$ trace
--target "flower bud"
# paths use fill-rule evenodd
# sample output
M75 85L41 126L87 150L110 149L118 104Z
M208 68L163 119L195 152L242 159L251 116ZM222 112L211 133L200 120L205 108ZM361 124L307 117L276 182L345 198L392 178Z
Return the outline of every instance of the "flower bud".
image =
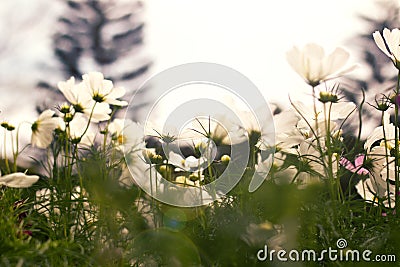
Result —
M13 131L15 128L16 127L12 125L7 122L3 122L0 124L1 126L2 127L9 131Z
M144 150L142 150L142 154L147 164L148 162L148 164L152 163L151 160L154 156L154 154L152 150L148 149Z
M199 176L194 174L192 174L189 176L189 180L193 182L200 180Z
M161 175L165 178L171 177L172 173L173 170L171 166L167 165L162 165L159 167L159 171Z
M74 138L71 140L72 144L79 144L81 141L81 137L76 137L78 138Z
M195 146L196 151L200 153L201 154L205 153L203 152L206 151L207 147L208 147L206 143L202 142L198 143Z
M64 122L71 122L73 119L73 115L70 113L66 113L64 117Z
M384 111L388 110L390 106L388 105L390 104L382 102L378 103L377 101L377 107L376 105L377 110Z
M320 96L319 101L323 103L329 103L327 102L336 103L338 102L338 97L337 95L330 92L321 91L320 94Z
M223 155L221 158L221 162L225 164L228 164L229 163L231 159L229 155Z
M70 113L71 109L71 106L69 104L65 103L63 104L59 107L59 111L64 114Z
M396 101L398 104L398 98L399 96L394 93L389 96L390 103L395 104L396 104Z

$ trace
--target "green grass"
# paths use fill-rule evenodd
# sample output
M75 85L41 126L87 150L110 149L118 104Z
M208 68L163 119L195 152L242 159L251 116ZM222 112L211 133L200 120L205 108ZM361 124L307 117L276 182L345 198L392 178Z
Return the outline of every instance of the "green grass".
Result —
M33 195L36 189L51 184L43 181L29 189L2 188L0 198L0 266L123 266L174 266L285 266L285 262L261 262L257 260L256 254L268 241L288 251L292 249L313 249L317 252L329 247L336 248L336 242L340 237L347 240L349 249L372 250L374 254L394 254L399 258L400 223L396 216L388 213L386 217L382 216L379 209L366 204L358 199L349 200L341 203L331 200L324 184L314 185L301 190L294 185L277 185L271 181L264 183L260 189L253 193L247 193L247 179L243 179L225 199L207 206L196 208L178 208L155 202L137 188L127 189L115 185L114 177L108 168L100 168L91 164L83 164L82 171L88 179L85 183L90 204L96 207L97 221L84 223L78 230L75 223L85 217L83 199L67 200L63 191L63 184L57 184L58 188L54 195L54 203L62 212L58 213L49 208L48 217L33 210ZM356 266L355 262L303 262L303 266ZM385 266L372 263L360 262L358 266ZM394 263L388 263L387 266L399 266ZM283 228L284 238L279 235ZM15 204L23 199L25 203Z

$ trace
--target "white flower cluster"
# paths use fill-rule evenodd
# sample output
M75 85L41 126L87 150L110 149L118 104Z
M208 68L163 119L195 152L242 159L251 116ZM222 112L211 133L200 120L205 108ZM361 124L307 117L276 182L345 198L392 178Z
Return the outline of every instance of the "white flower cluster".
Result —
M290 99L292 108L274 115L275 135L272 139L273 130L269 121L260 121L247 111L237 110L236 115L243 121L243 125L237 125L221 114L217 124L210 119L200 118L190 126L191 131L197 134L193 142L194 155L186 157L172 149L177 137L151 128L159 134L160 143L164 149L164 155L159 151L147 149L144 140L144 135L149 133L140 125L131 121L112 117L113 108L127 106L127 102L119 99L125 95L125 89L116 87L99 72L91 72L82 76L82 80L78 84L73 77L57 84L67 102L59 106L57 110L45 110L31 126L31 146L41 148L48 148L52 142L61 138L74 145L94 145L96 133L93 129L104 127L99 132L105 136L104 140L110 140L116 149L125 153L132 152L132 158L127 157L130 172L137 176L143 176L146 183L152 183L152 175L156 177L153 184L148 186L153 190L161 177L180 186L190 186L199 187L207 182L208 178L217 179L209 165L215 163L223 165L231 160L228 154L215 161L215 147L210 146L207 140L212 140L214 144L232 146L248 140L251 153L248 166L257 170L268 172L271 164L261 156L261 151L275 150L272 177L278 181L280 177L303 186L315 181L325 181L340 188L340 178L346 170L357 176L356 190L365 200L391 208L400 200L399 191L400 181L400 152L398 124L398 114L400 98L399 85L392 96L386 96L384 103L377 103L377 110L382 111L382 126L376 128L366 140L363 151L358 151L354 163L345 157L346 151L342 134L343 123L358 109L355 104L341 99L338 86L321 88L320 84L348 73L356 68L357 64L348 64L350 54L342 48L336 48L331 54L326 55L323 48L316 44L307 44L301 49L295 47L287 53L287 61L312 89L313 104L309 105L304 102ZM377 45L391 60L396 68L400 70L400 29L389 30L384 28L382 36L378 31L372 34ZM28 176L22 173L8 171L7 175L0 177L0 184L12 187L28 187L38 180L38 176ZM395 110L394 123L390 123L389 109L393 106ZM7 123L0 124L7 131L13 131L15 127ZM131 185L125 178L130 176L124 174L121 183ZM331 187L331 194L336 191Z
M59 82L58 87L68 102L63 103L54 110L50 109L44 110L39 116L31 125L31 146L43 149L48 148L53 141L61 140L62 146L69 146L73 145L80 146L85 145L89 146L94 144L98 133L104 134L112 143L117 149L121 150L125 147L132 147L138 144L144 147L143 131L141 127L137 124L128 119L112 118L111 115L114 109L128 105L127 101L119 100L125 93L125 89L114 87L112 81L105 79L102 73L96 72L91 72L82 76L82 82L76 83L74 76L66 81ZM6 164L6 171L7 175L0 177L0 185L4 185L10 187L25 188L30 186L39 180L39 176L35 175L27 175L16 171L17 167L17 159L20 152L18 145L19 128L7 122L0 123L4 130L4 134L5 140L3 145L4 157ZM8 164L8 156L6 152L6 137L11 136L11 146L13 154L14 174ZM136 133L136 135L132 134L126 135L125 131ZM13 130L17 131L16 135L13 135ZM65 157L70 157L74 155L65 155ZM62 148L66 151L66 147Z
M380 101L376 101L376 109L382 113L382 125L373 130L365 142L364 151L360 151L353 163L342 155L346 153L343 146L342 125L337 121L345 121L356 109L355 104L341 100L337 93L338 86L329 91L317 91L319 85L323 82L340 76L354 69L357 65L348 65L349 53L342 48L338 48L326 57L323 49L315 44L308 44L302 49L295 47L287 53L287 60L296 72L312 87L313 105L309 107L300 101L291 101L294 111L287 111L275 116L277 139L277 151L274 162L277 172L276 177L284 176L299 181L304 182L332 178L338 180L344 172L339 172L340 166L351 172L354 176L358 176L355 188L359 195L369 202L389 208L393 208L399 201L400 151L399 144L398 115L400 94L398 84L393 94L386 96ZM400 29L389 30L385 28L382 35L378 30L372 34L377 45L392 61L395 67L400 70ZM296 166L287 163L285 159L291 155L295 155L299 161ZM390 114L389 109L394 107L395 112L394 117L394 123L390 123Z
M95 72L91 72L88 74L84 74L80 83L76 84L73 76L67 81L58 83L58 88L69 102L60 106L59 111L63 114L63 118L59 117L55 117L55 111L49 110L45 110L32 125L32 131L31 144L36 147L45 148L49 146L53 139L53 131L56 129L67 132L70 138L75 142L89 145L93 143L95 134L89 127L91 122L95 123L110 120L110 115L112 111L109 105L120 106L126 106L128 102L117 100L125 94L124 88L115 88L110 80L104 79L103 73Z

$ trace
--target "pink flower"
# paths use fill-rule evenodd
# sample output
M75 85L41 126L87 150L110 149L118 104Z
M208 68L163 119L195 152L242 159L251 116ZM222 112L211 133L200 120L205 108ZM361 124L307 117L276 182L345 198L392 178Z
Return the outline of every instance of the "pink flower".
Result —
M365 175L369 174L369 171L366 169L362 167L364 161L365 155L363 154L357 156L354 162L354 165L347 159L343 157L342 156L339 162L339 163L343 166L348 170L354 173L356 173L360 175Z

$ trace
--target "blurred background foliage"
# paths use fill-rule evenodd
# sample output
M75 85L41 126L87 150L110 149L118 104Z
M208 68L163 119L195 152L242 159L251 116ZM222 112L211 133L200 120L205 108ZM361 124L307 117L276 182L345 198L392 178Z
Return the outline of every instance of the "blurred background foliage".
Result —
M375 10L373 15L363 14L358 14L360 20L363 24L363 30L349 40L347 45L358 53L358 61L362 64L363 74L361 77L354 77L345 81L343 88L343 92L346 98L351 101L357 103L361 103L364 97L362 93L362 89L365 93L365 102L375 105L375 100L381 99L384 95L394 91L397 78L397 74L391 61L387 60L387 56L377 47L373 38L372 33L376 31L381 31L385 28L391 29L400 27L400 2L396 0L388 1L375 1ZM368 104L363 106L363 120L374 126L380 123L380 114Z
M125 87L129 93L126 97L130 99L135 93L135 89L151 66L151 61L143 56L144 26L145 26L142 13L143 5L142 1L127 1L123 2L113 1L99 1L91 0L77 1L69 0L64 2L63 12L58 19L57 26L52 38L52 48L58 62L59 70L65 80L72 76L81 78L84 73L94 70L107 74L106 78L111 80L118 86ZM60 91L47 81L40 81L37 86L59 96L51 96L52 100L62 98ZM140 95L141 101L145 102L144 96ZM135 113L131 119L135 119Z

